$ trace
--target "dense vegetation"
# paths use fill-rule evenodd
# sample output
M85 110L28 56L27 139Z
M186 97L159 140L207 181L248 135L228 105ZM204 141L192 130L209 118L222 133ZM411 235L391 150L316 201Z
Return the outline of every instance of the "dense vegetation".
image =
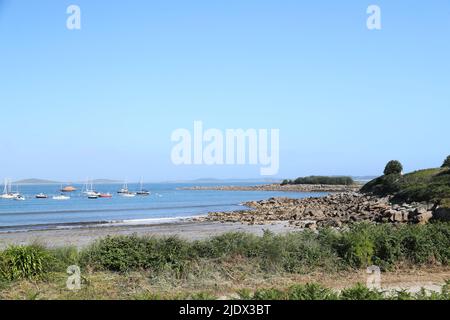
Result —
M301 177L294 180L284 180L281 185L294 184L314 184L337 185L350 185L354 184L354 180L350 177L344 176L311 176L307 177Z
M417 171L405 175L395 174L385 175L375 179L366 184L361 190L362 192L375 194L381 196L394 195L393 201L402 202L430 202L438 204L445 204L450 198L450 168L443 168L429 169Z
M15 285L30 281L39 285L32 285L27 298L36 298L37 293L34 288L42 286L56 292L56 296L74 297L70 292L54 288L58 284L64 288L67 277L66 270L69 265L77 265L81 267L85 289L80 298L98 298L111 297L109 292L123 286L132 287L137 279L135 274L144 279L141 283L157 283L157 291L135 293L132 298L147 299L177 298L202 299L214 298L211 294L197 291L206 283L227 283L231 278L233 283L240 283L244 279L258 275L258 283L267 277L285 277L289 275L326 273L337 274L348 271L354 272L372 264L378 265L384 270L422 266L431 267L447 266L450 260L450 223L434 223L426 225L396 225L356 224L346 231L339 232L331 229L322 229L317 233L310 231L289 233L278 235L268 232L261 236L243 233L230 233L208 239L196 241L187 241L174 237L163 238L128 236L106 237L81 250L70 247L49 249L38 245L10 247L0 252L0 297L11 297L10 292ZM280 299L381 299L381 293L360 286L345 290L338 294L316 285L290 287L284 290L273 289L245 290L239 292L240 298L259 299L269 298ZM182 283L191 283L196 293L177 293L170 289ZM403 292L390 298L416 299L426 297ZM432 296L433 299L448 298L448 293ZM159 296L158 290L165 292L164 296ZM99 297L95 290L103 290ZM18 292L27 291L19 287Z
M252 294L244 290L240 292L240 298L248 300L252 299L255 300L450 300L450 282L447 282L441 289L441 293L435 293L429 294L423 289L414 294L408 292L403 290L388 293L375 289L370 289L360 283L352 287L344 289L339 293L333 290L314 283L310 283L303 285L294 285L285 290L281 290L276 288L262 289L257 290Z
M443 166L442 164L442 168L450 168L450 154L444 161Z
M403 166L402 165L399 161L395 160L393 160L388 162L384 170L384 175L397 174L401 174L403 170Z
M346 232L338 232L327 228L316 233L307 231L277 235L267 232L261 237L243 233L231 233L204 240L191 242L172 237L162 238L127 236L108 237L100 240L80 252L72 248L48 249L38 246L12 247L0 252L0 276L3 281L10 281L22 279L45 279L50 272L63 271L72 263L91 270L121 272L149 270L156 274L169 271L178 278L182 278L189 272L200 265L214 265L229 264L235 261L250 263L253 269L268 272L303 273L318 270L333 271L364 267L373 264L389 269L399 265L411 264L418 265L432 264L447 265L450 258L450 223L437 223L423 226L413 225L400 226L361 224L356 225Z

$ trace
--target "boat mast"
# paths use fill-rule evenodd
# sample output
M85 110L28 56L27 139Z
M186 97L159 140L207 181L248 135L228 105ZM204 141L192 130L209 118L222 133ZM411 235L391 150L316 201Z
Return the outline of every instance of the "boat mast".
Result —
M4 189L3 194L7 194L8 192L8 180L6 177L4 180Z

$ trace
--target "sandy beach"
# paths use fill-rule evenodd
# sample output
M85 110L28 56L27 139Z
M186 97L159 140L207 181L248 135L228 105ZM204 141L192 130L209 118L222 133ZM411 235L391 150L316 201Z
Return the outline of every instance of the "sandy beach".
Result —
M129 235L136 234L140 236L156 236L160 237L169 236L178 236L183 239L192 240L202 239L218 235L229 232L247 232L259 235L265 230L269 230L275 233L279 233L297 230L293 227L289 226L287 222L276 222L266 225L246 225L239 223L213 222L184 221L170 223L145 225L90 227L71 229L31 231L0 233L0 250L10 245L24 245L34 243L38 243L50 247L75 246L80 248L88 245L97 239L115 235Z

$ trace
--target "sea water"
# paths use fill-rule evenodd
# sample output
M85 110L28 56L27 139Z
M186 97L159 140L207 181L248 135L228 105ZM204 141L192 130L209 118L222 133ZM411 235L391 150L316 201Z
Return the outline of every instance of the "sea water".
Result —
M26 197L26 201L0 199L0 232L7 232L11 231L56 228L74 228L88 225L135 224L147 224L177 221L188 218L205 215L209 212L220 211L230 211L244 209L242 203L248 201L267 199L271 197L283 197L300 198L322 196L326 193L311 193L260 191L227 191L205 190L183 190L182 188L195 186L193 184L160 183L162 184L144 184L143 188L150 191L151 195L128 198L120 196L117 192L122 186L118 184L111 184L95 185L95 191L103 193L110 193L114 196L110 198L89 199L81 193L82 185L75 185L79 191L65 194L70 196L70 200L55 200L51 197L59 194L60 185L24 185L19 187L20 193ZM129 191L139 191L140 184L128 184ZM42 192L48 195L49 199L36 199L35 195ZM213 184L194 184L204 186L208 186ZM234 183L233 185L247 185Z

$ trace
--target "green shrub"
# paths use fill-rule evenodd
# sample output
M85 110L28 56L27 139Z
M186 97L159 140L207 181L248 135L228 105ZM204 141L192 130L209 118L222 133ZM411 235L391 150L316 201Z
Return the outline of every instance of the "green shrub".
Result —
M222 258L228 256L234 256L239 255L249 257L254 257L258 255L260 243L260 238L252 234L239 232L233 232L217 236L210 239L193 242L193 251L195 255L206 258Z
M437 248L433 246L434 231L434 227L415 225L411 226L408 226L408 228L401 228L401 243L403 254L408 261L415 264L420 264L433 263L436 257L435 254ZM431 230L433 230L433 234L429 234Z
M442 164L442 168L450 168L450 154L444 161L443 166Z
M160 239L143 237L127 236L108 237L100 240L82 252L82 263L102 269L124 272L135 270L146 269L157 271L162 271L168 268L181 274L185 267L189 257L189 245L186 241L173 237Z
M313 232L308 230L302 232L286 234L279 237L280 248L273 248L274 251L278 252L278 257L274 254L272 255L272 259L280 263L284 271L292 273L304 273L313 270L321 269L324 270L334 270L338 268L340 264L339 257L334 251L330 242L323 241L323 238Z
M384 297L383 293L375 289L370 289L365 286L361 284L357 284L356 286L342 290L340 295L340 299L343 300L382 300Z
M260 289L256 290L253 296L253 300L285 300L288 298L287 297L286 293L278 289L272 288L268 289Z
M71 246L69 247L63 247L51 249L50 248L49 253L54 259L54 266L55 270L65 272L68 266L75 265L79 265L80 261L79 253L76 247Z
M378 266L384 269L388 269L398 263L402 258L402 246L401 241L399 236L399 232L397 228L391 225L373 225L370 232L373 234L374 251L373 258L373 263Z
M305 285L297 285L291 286L288 290L288 299L291 300L336 300L340 297L333 291L318 284L313 284L309 283Z
M10 281L25 279L35 280L44 278L51 269L55 262L53 258L46 249L36 245L30 246L12 246L2 252L0 256L0 278Z
M395 160L392 160L388 162L384 170L384 175L397 174L401 174L403 170L403 166L402 165L399 161Z
M199 292L191 295L190 298L192 300L217 300L217 296L214 295L210 293L206 292Z
M355 225L347 232L343 232L341 237L335 245L336 248L341 257L352 267L362 267L371 265L375 250L375 245L373 240L373 236L370 231L371 230L369 226L365 224Z

